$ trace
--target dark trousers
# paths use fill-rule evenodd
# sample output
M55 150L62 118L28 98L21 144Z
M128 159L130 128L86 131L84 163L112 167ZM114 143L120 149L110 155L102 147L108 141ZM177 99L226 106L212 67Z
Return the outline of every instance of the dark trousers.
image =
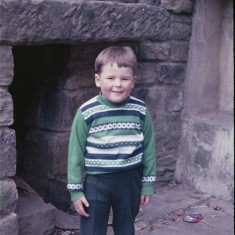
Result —
M85 195L90 205L87 210L90 216L89 218L81 216L80 231L81 235L106 235L110 210L112 207L113 215L113 227L115 235L135 235L134 226L135 218L139 212L142 181L142 168L131 170L126 172L97 175L87 175L84 183L85 191Z

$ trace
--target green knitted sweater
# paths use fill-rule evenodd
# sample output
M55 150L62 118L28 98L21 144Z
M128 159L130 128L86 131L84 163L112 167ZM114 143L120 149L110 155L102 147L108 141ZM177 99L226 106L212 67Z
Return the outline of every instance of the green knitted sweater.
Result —
M153 194L154 184L156 180L156 158L153 126L149 112L144 102L131 96L120 103L114 103L107 100L100 94L83 104L78 110L76 114L72 125L69 143L68 166L68 182L67 187L71 194L71 200L73 201L83 196L83 182L84 174L106 174L126 171L143 166L142 191L142 195L149 195Z

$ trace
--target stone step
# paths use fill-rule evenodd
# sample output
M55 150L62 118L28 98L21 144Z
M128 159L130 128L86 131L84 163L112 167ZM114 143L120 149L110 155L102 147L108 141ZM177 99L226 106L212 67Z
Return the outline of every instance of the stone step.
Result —
M19 235L50 235L55 234L55 228L65 230L71 230L78 231L80 227L80 217L77 215L71 215L64 212L58 209L50 203L45 203L40 196L35 195L31 194L20 194L17 204L16 213L18 217L19 229Z
M19 235L48 235L52 234L52 233L55 228L56 216L55 218L56 210L57 210L53 205L49 203L47 204L38 198L25 195L21 196L19 196L19 197L16 210L16 214L18 215L19 230Z

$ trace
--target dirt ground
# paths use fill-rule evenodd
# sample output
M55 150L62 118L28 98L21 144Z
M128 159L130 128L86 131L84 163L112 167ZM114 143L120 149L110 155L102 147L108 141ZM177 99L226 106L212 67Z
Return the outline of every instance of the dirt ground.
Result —
M158 189L154 195L150 204L144 207L142 207L135 223L136 235L199 235L230 235L234 234L234 209L233 202L228 202L194 190L186 187L180 184L171 184L166 187ZM53 235L79 235L79 230L70 230L65 231L57 229ZM194 213L199 213L202 217L196 222L185 222L186 218L192 218L185 216L190 216ZM114 235L111 224L108 228L107 235Z

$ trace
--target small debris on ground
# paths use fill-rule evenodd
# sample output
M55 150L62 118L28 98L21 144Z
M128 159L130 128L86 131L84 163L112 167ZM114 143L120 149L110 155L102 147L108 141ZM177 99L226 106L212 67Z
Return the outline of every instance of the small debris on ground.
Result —
M186 222L191 223L196 223L201 221L202 219L203 221L203 215L202 217L201 213L195 212L189 215L187 215L182 219Z

